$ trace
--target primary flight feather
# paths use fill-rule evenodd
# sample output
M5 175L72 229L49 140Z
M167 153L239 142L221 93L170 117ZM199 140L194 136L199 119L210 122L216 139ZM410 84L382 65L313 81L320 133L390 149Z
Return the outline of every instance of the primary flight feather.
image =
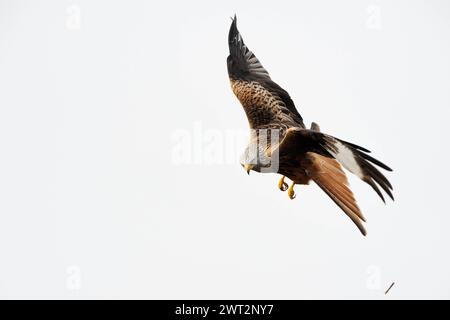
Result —
M354 174L373 188L383 201L385 201L381 188L393 201L392 185L376 166L388 171L392 171L389 167L369 155L370 151L362 147L321 132L317 123L312 123L311 128L307 129L289 94L271 79L270 75L257 58L246 46L237 28L237 20L235 15L230 28L228 37L229 53L227 65L232 90L242 105L247 116L251 131L250 143L245 150L241 163L247 171L268 172L278 173L282 175L278 185L282 191L288 190L288 194L291 199L295 198L294 188L295 184L308 184L312 180L338 205L355 224L364 236L366 231L363 225L365 219L357 204L342 167ZM293 181L289 189L284 177Z

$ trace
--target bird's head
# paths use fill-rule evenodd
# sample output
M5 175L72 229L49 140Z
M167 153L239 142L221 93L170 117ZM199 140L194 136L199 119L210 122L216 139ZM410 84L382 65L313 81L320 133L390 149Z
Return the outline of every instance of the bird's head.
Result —
M272 159L266 154L265 149L260 146L251 143L247 146L242 155L240 161L241 166L245 169L245 171L249 174L251 170L258 172L269 172L271 167Z
M247 146L242 155L240 161L241 166L243 167L245 171L246 171L248 175L252 169L253 170L259 172L260 170L260 166L258 160L259 157L256 148L252 148L251 146Z

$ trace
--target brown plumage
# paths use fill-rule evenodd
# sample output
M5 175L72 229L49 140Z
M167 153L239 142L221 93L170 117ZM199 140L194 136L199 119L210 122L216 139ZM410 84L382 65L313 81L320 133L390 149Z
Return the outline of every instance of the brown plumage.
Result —
M363 235L367 234L362 223L366 221L349 187L348 181L342 166L370 185L384 202L384 197L379 187L387 193L389 197L393 199L392 186L386 178L374 165L392 172L388 166L368 155L369 151L362 147L320 132L320 128L316 123L312 123L311 129L306 129L301 117L288 93L272 80L269 75L255 55L247 48L237 28L236 16L231 25L228 39L230 54L227 59L227 64L232 90L244 108L251 130L250 142L244 153L241 163L248 171L267 172L278 173L284 175L279 185L282 190L286 190L284 176L292 180L293 184L288 191L289 196L293 199L293 188L294 184L307 184L312 180L337 204L356 225Z
M362 221L366 221L356 202L352 192L349 188L349 184L346 176L339 163L334 159L328 158L318 154L309 152L305 156L311 159L310 163L307 170L311 178L349 217L357 226L362 233L362 234L366 235L366 231L362 224Z

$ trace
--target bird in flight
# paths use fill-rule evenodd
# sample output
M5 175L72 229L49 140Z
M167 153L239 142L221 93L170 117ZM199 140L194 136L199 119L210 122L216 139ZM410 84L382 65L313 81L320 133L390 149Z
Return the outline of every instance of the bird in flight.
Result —
M310 129L306 128L302 118L288 93L271 79L268 72L254 54L249 50L237 28L237 19L234 15L228 36L229 54L227 61L228 72L232 90L242 105L247 117L251 131L250 140L241 159L241 164L249 174L249 171L278 173L282 176L278 184L279 190L286 191L291 200L295 198L294 185L299 184L306 185L313 181L336 203L355 224L364 236L366 232L363 224L366 220L357 204L342 167L354 174L371 186L385 203L385 200L380 188L393 200L392 185L376 166L388 171L393 171L388 166L369 155L370 151L362 147L321 132L319 126L313 122ZM292 181L290 187L285 181L286 177Z

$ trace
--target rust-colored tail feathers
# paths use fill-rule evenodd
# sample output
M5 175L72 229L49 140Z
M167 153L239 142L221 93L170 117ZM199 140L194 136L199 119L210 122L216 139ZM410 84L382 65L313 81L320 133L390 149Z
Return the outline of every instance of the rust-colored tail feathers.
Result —
M316 184L337 204L356 225L362 234L366 235L367 233L362 223L366 221L356 202L352 192L349 188L349 184L346 176L340 164L334 159L323 156L309 151L308 156L310 160L310 168L308 169L308 173Z

